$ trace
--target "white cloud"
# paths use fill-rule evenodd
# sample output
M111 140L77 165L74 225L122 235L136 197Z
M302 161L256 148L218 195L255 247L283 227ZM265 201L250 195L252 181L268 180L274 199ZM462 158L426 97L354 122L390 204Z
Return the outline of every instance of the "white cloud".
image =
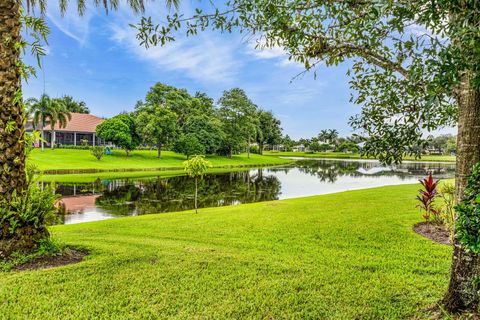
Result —
M247 53L253 56L258 59L273 59L277 60L276 65L284 67L289 66L301 67L301 64L296 61L287 59L289 56L286 50L282 47L278 46L270 47L266 47L266 43L264 39L265 38L261 38L256 40L248 42L248 46Z
M47 8L46 16L47 16L51 23L66 35L75 40L82 46L85 45L89 35L90 29L90 20L95 16L95 11L88 6L83 16L79 16L76 6L71 3L64 15L62 16L58 7L55 3L51 3Z
M122 11L116 18L111 21L110 28L112 33L111 40L141 60L146 61L156 68L163 70L168 70L184 72L186 76L199 82L206 83L233 83L241 64L235 56L241 42L235 40L231 37L227 40L211 33L202 33L194 37L182 38L177 39L177 41L168 43L163 47L159 46L146 49L140 45L135 36L135 30L129 27L129 23L135 23L139 19L126 11Z

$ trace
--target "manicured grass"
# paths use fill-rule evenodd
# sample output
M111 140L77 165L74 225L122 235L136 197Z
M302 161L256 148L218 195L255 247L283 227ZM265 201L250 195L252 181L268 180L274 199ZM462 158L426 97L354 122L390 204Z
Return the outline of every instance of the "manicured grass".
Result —
M162 319L166 318L197 319L295 318L302 319L382 319L427 318L426 309L440 298L447 285L451 248L437 244L414 233L411 226L421 219L413 199L418 188L415 184L354 191L328 195L238 206L203 209L196 215L192 211L127 218L51 228L54 236L69 244L90 248L91 254L83 263L47 270L5 273L0 275L0 315L7 319L92 319Z
M295 152L277 152L265 151L264 154L266 156L289 157L294 157L317 158L326 158L349 159L375 159L373 158L362 157L360 154L351 153L335 152L319 152L315 153ZM451 162L455 162L455 156L451 156L423 155L420 159L416 159L410 156L405 157L404 160L413 161L432 161Z
M57 174L39 175L37 180L46 182L79 183L85 183L94 182L100 179L100 180L127 179L137 179L157 177L170 177L187 175L183 169L179 170L171 170L142 171L116 172L103 172L79 174ZM237 167L235 168L209 168L206 173L221 173L242 171L249 170L247 167Z
M183 167L183 162L187 159L183 155L167 151L162 152L162 159L156 158L156 151L141 150L137 151L133 151L128 158L123 150L114 150L112 155L105 156L99 161L91 155L90 150L66 149L58 149L52 150L48 149L42 152L41 150L35 148L30 155L29 162L35 164L40 171L51 170L89 170L93 169L98 170L139 170L165 168L176 169ZM250 159L244 154L234 156L230 159L226 157L216 156L207 156L206 158L211 162L214 167L234 167L264 165L276 165L288 163L291 161L273 157L269 157L252 154Z

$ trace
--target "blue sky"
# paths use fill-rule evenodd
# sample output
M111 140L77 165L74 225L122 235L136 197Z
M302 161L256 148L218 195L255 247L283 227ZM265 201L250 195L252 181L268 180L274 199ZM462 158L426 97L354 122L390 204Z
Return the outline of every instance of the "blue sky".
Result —
M318 70L316 80L311 72L299 79L291 80L303 70L300 65L290 62L280 48L272 50L255 50L255 40L248 41L238 34L203 33L196 37L185 38L181 37L175 42L162 47L146 49L140 47L135 37L135 32L127 24L138 22L140 18L124 8L107 16L100 9L90 8L82 19L71 9L62 19L54 5L47 12L47 22L51 29L49 40L48 54L43 60L44 66L37 76L24 85L24 97L39 96L44 90L53 97L67 94L86 102L93 114L109 117L123 111L132 111L136 101L142 99L153 84L160 82L186 89L190 92L202 91L217 100L225 90L235 87L243 88L255 103L265 109L273 111L282 122L284 133L294 138L315 136L321 129L336 128L343 135L352 134L348 122L349 117L359 111L359 107L349 103L350 92L344 66L330 68L322 67ZM146 14L161 17L167 13L161 1L148 6ZM188 3L181 10L188 13L190 8ZM29 58L30 64L35 62Z

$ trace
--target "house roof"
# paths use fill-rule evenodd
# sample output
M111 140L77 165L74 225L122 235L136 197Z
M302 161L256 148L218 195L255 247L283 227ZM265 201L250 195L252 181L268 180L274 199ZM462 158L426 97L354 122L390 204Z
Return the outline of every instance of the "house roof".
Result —
M60 132L72 132L93 133L96 131L96 127L100 124L105 121L105 119L89 114L74 113L70 113L72 118L67 123L66 127L60 128L58 123L55 125L54 130ZM51 127L48 125L44 127L44 130L51 130Z

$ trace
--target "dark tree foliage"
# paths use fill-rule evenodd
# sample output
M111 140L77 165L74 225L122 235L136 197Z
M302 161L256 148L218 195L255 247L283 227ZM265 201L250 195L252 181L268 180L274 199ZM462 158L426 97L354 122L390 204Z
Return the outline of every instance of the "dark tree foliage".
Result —
M282 133L281 122L275 117L271 111L258 110L257 114L258 118L258 127L256 137L256 141L259 147L259 153L263 155L264 144L277 144L281 141Z
M123 113L105 121L97 127L96 132L97 136L103 139L103 140L111 142L126 151L127 155L138 146L140 142L140 138L137 133L135 121L131 115L127 113Z
M183 132L186 134L194 135L200 143L204 146L206 154L214 154L221 148L222 142L224 138L224 134L222 130L222 125L219 119L213 116L203 114L201 115L195 115L188 118L183 128Z
M191 155L201 155L205 154L205 146L201 144L201 143L194 134L186 134L179 137L175 142L173 146L173 151L183 154L189 159Z
M79 113L85 114L89 114L90 112L89 108L87 107L85 102L84 101L80 101L74 100L72 96L70 96L66 95L62 97L57 99L56 100L60 101L65 107L68 112Z

